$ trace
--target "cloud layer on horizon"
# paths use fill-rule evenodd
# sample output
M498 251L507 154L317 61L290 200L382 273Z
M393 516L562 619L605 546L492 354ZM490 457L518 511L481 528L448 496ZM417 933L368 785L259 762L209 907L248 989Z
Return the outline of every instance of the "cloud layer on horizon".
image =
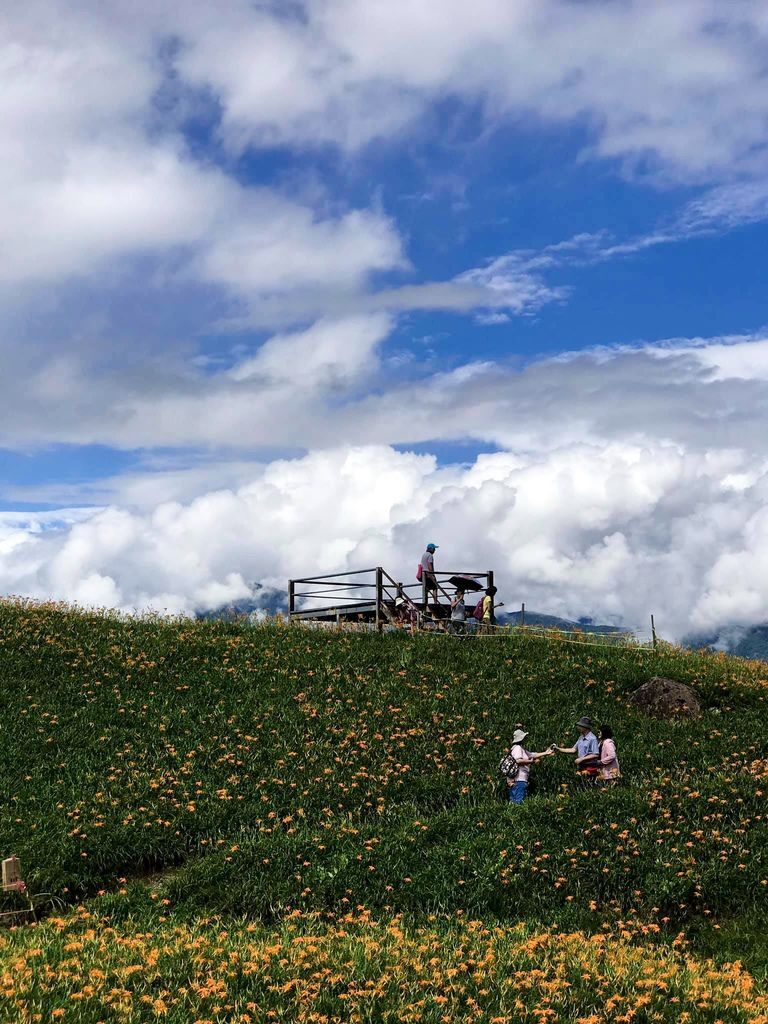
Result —
M268 465L247 485L202 494L187 503L166 502L144 512L117 507L51 516L0 516L0 589L44 599L57 598L98 606L178 612L215 607L250 596L253 582L284 593L287 577L378 564L410 583L427 534L439 540L442 564L469 569L494 568L506 602L572 617L584 614L645 629L652 611L665 637L759 618L768 600L768 568L759 552L768 550L768 460L757 470L739 453L688 454L669 446L635 446L620 443L599 447L582 444L537 455L485 454L466 466L438 466L433 456L399 452L384 446L338 448Z
M509 599L568 616L584 614L641 626L653 610L668 636L761 618L768 596L768 577L759 554L768 539L768 447L760 444L762 409L768 401L768 341L743 338L674 343L631 351L601 349L546 359L521 370L483 364L426 379L420 385L321 408L330 425L313 438L313 451L302 457L252 464L196 468L115 480L103 492L108 508L53 516L0 517L0 590L132 609L150 607L176 612L212 607L247 596L253 582L283 590L287 576L379 563L408 580L426 533L439 537L444 556L470 568L494 567ZM326 328L301 337L278 338L225 376L236 382L269 378L264 400L249 403L275 441L296 442L279 410L302 395L306 419L298 432L306 437L324 402L341 387L354 387L361 367L344 360L345 335ZM462 431L504 449L457 464L439 465L434 457L392 449L393 434L452 440L459 417ZM386 321L370 326L369 345L374 348L389 326ZM182 407L172 402L167 422L182 423ZM238 433L254 420L232 421L228 428ZM346 377L334 369L335 341ZM221 400L234 417L232 393ZM354 445L334 441L341 433L355 439ZM156 408L153 428L164 419Z

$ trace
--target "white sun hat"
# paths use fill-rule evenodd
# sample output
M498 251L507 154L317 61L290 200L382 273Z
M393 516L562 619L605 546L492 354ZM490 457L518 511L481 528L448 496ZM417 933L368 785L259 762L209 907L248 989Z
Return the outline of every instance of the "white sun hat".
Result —
M513 744L518 744L523 742L523 741L529 734L521 729L517 729L514 733L512 738Z

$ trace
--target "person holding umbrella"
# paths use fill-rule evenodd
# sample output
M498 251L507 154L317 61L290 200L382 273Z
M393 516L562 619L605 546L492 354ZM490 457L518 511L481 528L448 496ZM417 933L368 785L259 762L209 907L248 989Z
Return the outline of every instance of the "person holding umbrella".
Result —
M466 606L463 590L457 589L451 601L450 631L455 634L464 634L466 625Z

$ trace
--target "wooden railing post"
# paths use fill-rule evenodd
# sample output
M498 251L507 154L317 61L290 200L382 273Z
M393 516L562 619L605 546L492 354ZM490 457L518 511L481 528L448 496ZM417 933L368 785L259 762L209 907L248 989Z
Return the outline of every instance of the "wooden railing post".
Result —
M380 633L382 629L382 613L383 591L383 571L380 565L376 570L376 599L375 616L376 628Z
M295 608L295 580L289 580L288 595L289 617L289 622L293 615Z

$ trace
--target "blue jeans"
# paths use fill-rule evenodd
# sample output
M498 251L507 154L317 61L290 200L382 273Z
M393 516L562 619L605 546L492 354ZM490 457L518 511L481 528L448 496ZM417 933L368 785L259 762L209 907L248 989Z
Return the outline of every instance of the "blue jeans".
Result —
M526 799L528 783L523 781L517 781L508 789L508 799L510 803L520 804Z

